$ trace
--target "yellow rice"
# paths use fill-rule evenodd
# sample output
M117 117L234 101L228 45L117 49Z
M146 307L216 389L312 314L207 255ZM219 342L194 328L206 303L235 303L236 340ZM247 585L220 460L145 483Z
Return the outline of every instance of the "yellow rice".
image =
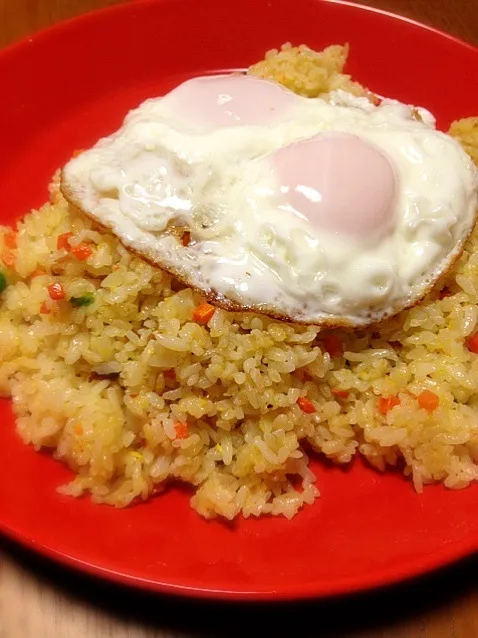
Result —
M145 499L167 486L171 478L193 485L192 506L204 517L273 514L292 517L303 504L311 504L319 494L308 458L313 451L338 463L348 463L360 453L379 471L398 464L420 492L424 484L440 481L450 488L462 488L478 478L478 356L469 351L465 340L478 329L478 235L475 231L454 271L419 305L371 331L322 333L318 328L289 325L254 314L234 314L217 309L207 326L193 321L194 308L201 302L199 295L125 250L115 237L95 227L89 219L68 206L53 183L50 202L18 223L17 249L5 246L6 228L0 232L0 250L14 252L15 266L5 270L8 285L0 300L0 391L12 397L18 430L25 443L52 450L54 456L70 466L76 476L62 491L73 496L90 493L95 502L124 507L137 499ZM340 87L363 96L367 92L342 72L348 49L334 45L320 53L287 45L250 69L253 73L278 80L303 95L316 96ZM478 157L478 117L454 123L451 130L476 161ZM73 243L88 242L95 250L85 263L57 248L58 234L74 232ZM94 293L94 304L76 309L68 301L50 302L46 286L61 281L68 298ZM440 403L432 413L419 406L416 397L427 388L437 395ZM331 333L343 343L343 356L330 357L323 338ZM398 396L401 403L383 415L378 408L380 397ZM296 399L304 396L314 403L316 413L302 413ZM444 286L449 296L439 295Z

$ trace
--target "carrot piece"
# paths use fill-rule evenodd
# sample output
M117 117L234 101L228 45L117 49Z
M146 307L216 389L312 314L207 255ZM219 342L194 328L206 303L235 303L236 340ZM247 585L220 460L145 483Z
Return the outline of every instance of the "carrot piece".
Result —
M182 236L182 243L185 247L189 246L191 239L191 235L190 231L185 231Z
M179 422L175 424L176 439L183 439L188 438L189 434L188 424L183 422Z
M49 309L47 304L46 301L43 301L40 307L40 313L43 314L50 314L50 309Z
M57 249L59 250L63 250L70 251L71 247L69 241L73 236L73 232L68 232L66 233L60 234L57 239Z
M324 337L323 337L322 341L325 349L328 354L333 358L342 356L343 352L343 344L341 339L336 335L329 335Z
M337 397L343 398L347 398L349 395L350 394L349 391L345 390L336 389L332 389L332 394Z
M86 244L80 244L71 248L71 251L78 261L84 261L88 259L93 253L91 247Z
M167 369L163 371L164 378L165 377L169 379L176 379L176 374L174 370L175 369Z
M390 396L388 397L379 397L378 402L378 409L381 414L386 415L390 410L396 406L402 404L398 396Z
M9 268L13 268L15 264L16 260L16 256L11 250L7 250L2 253L1 258L4 264Z
M6 247L13 249L17 248L17 234L13 230L9 230L4 236L3 240Z
M304 397L299 397L296 402L299 407L304 413L309 414L315 413L317 411L315 406L308 398Z
M429 412L433 412L437 408L439 404L439 398L437 394L429 390L424 390L417 398L419 406L423 408Z
M193 313L193 319L196 323L203 324L207 324L213 316L216 310L215 307L207 303L203 303L196 307Z
M50 285L49 285L47 289L49 295L52 300L56 301L60 300L65 299L66 295L65 291L61 283L55 283Z
M466 345L469 351L470 350L473 354L478 354L478 333L475 333L475 334L469 337L466 341Z

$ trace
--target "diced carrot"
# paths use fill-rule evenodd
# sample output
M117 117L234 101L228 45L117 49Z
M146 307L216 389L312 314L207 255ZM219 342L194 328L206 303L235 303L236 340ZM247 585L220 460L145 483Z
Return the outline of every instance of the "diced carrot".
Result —
M4 236L4 243L8 248L13 249L17 248L17 237L16 232L12 231L14 230L9 230Z
M16 260L16 255L10 250L6 250L2 253L1 258L4 264L9 268L10 268L14 267Z
M473 354L478 354L478 333L475 333L475 334L469 337L466 341L466 345L469 351L470 350Z
M93 253L92 248L86 244L80 244L71 248L72 254L80 261L84 261L88 259Z
M189 434L188 424L183 422L179 422L175 424L176 439L183 439L188 438Z
M336 335L329 335L324 337L323 337L322 341L325 349L328 354L333 358L340 357L343 353L343 344L341 339Z
M66 295L65 291L61 283L55 283L48 286L48 293L51 299L55 301L65 299Z
M185 231L182 236L182 243L185 247L189 246L191 239L191 234L189 231Z
M216 310L215 307L207 303L203 303L196 307L193 313L193 317L194 321L200 324L207 324L213 316Z
M398 396L390 396L388 397L379 397L378 402L378 409L381 414L386 415L390 410L396 406L402 404Z
M50 309L49 309L47 304L46 301L43 301L40 307L40 313L43 314L50 314Z
M332 394L337 397L342 398L346 398L350 395L349 391L345 390L336 389L332 389Z
M30 278L32 279L38 276L41 276L46 274L46 272L45 270L41 268L37 268L31 273L30 274Z
M167 369L163 371L163 374L166 378L171 379L176 379L176 374L174 370L175 369Z
M429 412L433 412L437 408L439 404L439 398L437 394L429 390L424 390L417 398L419 406L423 408Z
M311 414L316 412L317 411L315 406L314 405L308 398L304 397L299 397L297 400L297 404L302 411L307 414Z
M60 234L57 239L57 249L59 250L63 250L70 251L71 247L69 241L73 235L72 231L66 233Z

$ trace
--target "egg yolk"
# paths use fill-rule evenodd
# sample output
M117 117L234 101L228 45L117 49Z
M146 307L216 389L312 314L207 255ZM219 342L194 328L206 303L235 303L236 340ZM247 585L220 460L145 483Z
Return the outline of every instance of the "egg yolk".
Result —
M296 97L293 93L273 82L244 75L201 77L187 81L172 91L163 99L167 101L168 107L174 114L182 120L200 126L221 127L243 125L266 125L272 122L276 116L295 103Z
M327 132L291 144L273 153L273 163L280 186L280 199L286 204L281 206L294 212L318 229L362 239L377 240L391 231L394 224L394 203L396 188L396 179L392 165L382 152L369 143L352 134Z

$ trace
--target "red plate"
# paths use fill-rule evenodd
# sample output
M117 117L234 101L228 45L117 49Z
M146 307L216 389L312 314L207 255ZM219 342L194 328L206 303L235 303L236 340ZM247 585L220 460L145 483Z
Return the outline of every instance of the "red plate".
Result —
M189 507L189 491L176 488L149 503L121 511L58 495L55 488L68 479L68 471L46 454L36 454L16 437L9 403L0 404L0 531L53 558L89 572L148 589L192 596L237 599L288 599L339 594L389 583L429 570L478 550L478 485L455 493L439 486L427 487L420 497L398 473L380 475L356 461L352 469L333 468L314 462L322 497L290 522L281 519L241 520L232 525L204 521ZM189 76L218 70L241 68L261 58L265 50L289 40L319 48L332 43L351 42L350 73L379 93L428 107L438 115L439 124L446 127L452 119L478 113L478 84L468 80L478 66L478 50L443 34L387 14L342 3L311 0L243 0L234 3L215 0L164 0L132 3L87 16L39 34L0 54L1 107L0 208L5 223L46 199L49 176L78 148L86 147L119 125L125 112L145 98L161 94Z

